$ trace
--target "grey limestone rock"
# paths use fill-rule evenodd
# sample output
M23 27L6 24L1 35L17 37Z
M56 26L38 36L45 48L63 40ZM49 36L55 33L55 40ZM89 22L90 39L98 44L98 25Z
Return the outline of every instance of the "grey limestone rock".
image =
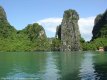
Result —
M63 18L61 25L57 27L56 33L56 37L60 39L61 41L61 49L59 50L64 51L77 51L81 50L80 39L80 33L78 25L79 16L77 12L74 10L68 9L70 10L66 10L64 13Z
M78 24L79 17L78 13L74 10L69 9L71 10L66 10L64 13L63 19L61 25L61 43L62 41L61 51L77 51L81 50L80 41L80 34Z

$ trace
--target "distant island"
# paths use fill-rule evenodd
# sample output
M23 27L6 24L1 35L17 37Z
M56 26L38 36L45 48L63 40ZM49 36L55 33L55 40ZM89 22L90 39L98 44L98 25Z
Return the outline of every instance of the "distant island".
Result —
M57 26L56 33L55 37L53 38L48 38L46 35L45 31L43 27L37 23L29 24L23 29L21 30L17 30L12 26L11 25L8 21L6 15L6 13L2 6L0 6L0 51L34 51L79 51L96 50L100 47L103 47L106 51L107 47L106 48L107 44L107 10L102 14L98 15L95 20L93 30L92 32L93 36L91 40L92 41L87 42L82 38L80 33L78 23L79 17L78 13L74 10L71 9L64 11L63 19L61 24Z

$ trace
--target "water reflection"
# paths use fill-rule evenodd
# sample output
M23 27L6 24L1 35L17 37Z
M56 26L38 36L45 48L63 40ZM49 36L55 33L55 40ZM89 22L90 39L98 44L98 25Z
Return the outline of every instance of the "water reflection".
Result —
M94 57L94 62L95 60L94 66L95 64L95 69L97 73L96 78L97 76L98 80L107 80L107 52L104 52L104 54L98 54L95 56Z
M57 54L60 56L57 58L57 63L58 61L57 66L60 71L60 77L61 75L60 79L63 80L80 80L79 75L78 77L79 71L79 67L81 63L81 60L83 55L75 53L76 54L72 53L68 52L70 53L61 53Z
M57 68L56 62L57 63L56 59L57 55L56 57L52 52L50 52L46 54L49 54L46 56L48 56L46 60L46 68L45 73L43 77L43 80L58 80L60 75L59 74L58 75L59 71Z
M12 80L18 79L18 80L22 79L27 80L62 80L107 80L107 53L105 52L102 54L98 52L65 52L31 52L33 53L25 52L17 52L15 53L0 53L0 79L6 78Z
M29 53L31 54L27 53L6 53L3 57L2 59L0 56L0 65L2 62L2 66L0 66L0 78L6 78L12 80L19 78L35 78L39 79L41 78L40 75L41 77L44 73L45 68L46 69L45 65L46 67L46 61L47 55L43 54L45 53L40 53L34 54L36 53ZM1 56L4 54L0 54Z
M81 63L80 70L80 74L79 74L81 78L81 80L96 80L96 75L94 67L94 63L93 58L94 54L90 53L85 53L84 56L84 58L82 62Z

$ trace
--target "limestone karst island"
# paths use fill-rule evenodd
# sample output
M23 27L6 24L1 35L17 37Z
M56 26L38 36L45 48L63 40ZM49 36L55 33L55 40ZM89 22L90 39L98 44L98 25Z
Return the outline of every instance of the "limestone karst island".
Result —
M0 80L107 80L107 0L0 0Z
M79 16L79 15L76 10L68 9L70 10L65 10L64 13L63 18L61 24L57 26L56 33L55 37L53 38L49 38L47 37L44 29L43 26L39 25L38 23L28 24L24 29L20 30L16 30L14 26L10 26L12 25L8 22L5 10L0 5L0 51L79 51L84 50L82 51L93 50L97 50L101 47L105 50L106 50L107 42L107 9L105 12L100 14L96 16L94 23L94 26L92 32L93 36L91 40L92 41L87 42L82 38L80 33L78 24Z

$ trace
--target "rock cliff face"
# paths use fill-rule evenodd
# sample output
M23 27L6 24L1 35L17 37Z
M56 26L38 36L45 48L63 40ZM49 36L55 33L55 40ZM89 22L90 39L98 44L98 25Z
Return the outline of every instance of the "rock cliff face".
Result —
M78 13L74 10L73 10L69 9L71 10L67 10L64 12L63 19L61 25L57 27L56 35L61 41L61 51L77 51L81 50L80 41L80 34L78 24L79 17Z
M60 25L59 26L58 25L56 29L56 33L55 37L61 40L61 25Z
M97 38L107 38L107 9L103 14L99 14L95 19L94 25L92 33L93 35L92 40L96 39Z
M61 51L77 51L81 50L80 43L80 34L78 24L79 17L78 13L74 10L66 10L64 13L63 19L61 25L61 43L62 41Z

